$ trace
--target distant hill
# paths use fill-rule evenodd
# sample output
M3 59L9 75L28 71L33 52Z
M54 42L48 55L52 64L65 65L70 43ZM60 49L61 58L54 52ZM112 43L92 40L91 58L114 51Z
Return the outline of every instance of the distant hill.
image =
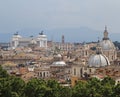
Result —
M48 36L48 40L59 41L61 41L61 36L64 35L65 37L65 41L68 42L82 42L87 41L85 42L97 41L99 36L100 40L102 39L103 35L104 28L103 31L96 31L96 30L85 27L82 27L78 28L70 28L60 29L44 30L44 33ZM24 29L20 31L19 32L19 33L21 36L28 37L32 35L35 36L37 36L41 30L42 29ZM11 38L14 33L0 33L0 42L6 42L10 41ZM109 31L109 36L112 41L120 41L120 37L119 39L120 33L110 33Z

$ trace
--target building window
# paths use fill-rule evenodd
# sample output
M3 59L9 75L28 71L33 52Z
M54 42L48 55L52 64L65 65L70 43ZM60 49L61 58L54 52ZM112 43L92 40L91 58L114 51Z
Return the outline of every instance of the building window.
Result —
M114 59L113 55L112 57L112 61Z
M74 67L74 75L76 75L76 69Z
M83 77L83 71L81 67L80 72L80 77Z
M87 50L86 52L86 57L87 55Z
M91 73L91 69L89 69L90 74Z
M45 72L43 72L43 77L45 77Z
M39 76L42 77L42 74L41 71Z

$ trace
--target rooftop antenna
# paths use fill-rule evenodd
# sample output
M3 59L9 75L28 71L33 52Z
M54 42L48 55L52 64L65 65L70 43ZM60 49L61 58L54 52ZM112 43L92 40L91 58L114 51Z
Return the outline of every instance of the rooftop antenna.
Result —
M62 41L63 45L65 41L65 38L63 34L62 36Z

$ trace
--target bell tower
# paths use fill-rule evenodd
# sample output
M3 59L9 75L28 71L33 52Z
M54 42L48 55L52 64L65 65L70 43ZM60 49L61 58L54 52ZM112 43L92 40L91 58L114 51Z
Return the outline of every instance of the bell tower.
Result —
M62 41L63 45L65 43L65 39L63 34L62 36Z

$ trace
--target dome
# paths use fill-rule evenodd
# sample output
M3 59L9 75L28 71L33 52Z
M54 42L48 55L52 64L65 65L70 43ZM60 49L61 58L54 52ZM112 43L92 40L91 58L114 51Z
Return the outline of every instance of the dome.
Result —
M101 67L110 65L108 58L102 53L102 48L100 46L99 40L96 48L96 54L90 56L89 61L88 59L88 63L89 67Z
M110 40L102 40L100 43L101 48L102 46L102 50L115 50L115 47L112 41Z
M102 54L98 54L94 55L91 55L88 61L89 68L90 67L101 67L110 65L108 58L104 55Z
M62 55L60 54L56 54L53 56L55 61L60 61L62 59Z
M54 57L61 58L62 57L61 54L58 54Z
M57 62L52 62L54 63L50 66L66 66L66 63L63 61L55 61Z
M100 47L101 45L102 50L115 50L115 47L112 41L109 39L108 34L107 27L105 27L103 40L100 42Z

